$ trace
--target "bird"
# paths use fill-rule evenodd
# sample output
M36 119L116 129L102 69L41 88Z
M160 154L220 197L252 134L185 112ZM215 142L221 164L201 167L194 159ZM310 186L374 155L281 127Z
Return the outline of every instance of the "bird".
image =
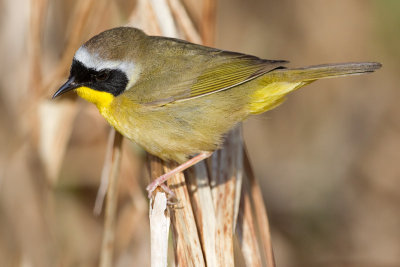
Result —
M181 165L154 180L147 188L150 197L155 189L160 185L167 193L174 194L164 183L167 179L206 158L221 146L227 132L250 116L262 113L275 108L283 102L287 94L319 79L360 74L373 72L381 67L381 63L371 62L328 64L296 68L287 68L288 61L264 59L251 55L208 47L173 38L147 35L142 30L131 27L117 27L99 33L80 46L73 58L68 79L54 94L53 99L73 89L82 98L96 105L100 113L115 129L149 153L158 157L165 161L175 161Z

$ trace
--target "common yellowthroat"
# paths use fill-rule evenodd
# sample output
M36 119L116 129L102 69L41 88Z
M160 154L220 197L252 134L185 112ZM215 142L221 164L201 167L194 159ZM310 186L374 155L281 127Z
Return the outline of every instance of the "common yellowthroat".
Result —
M221 145L225 133L252 114L259 114L274 108L280 104L288 93L321 78L344 76L372 72L381 67L381 63L369 62L319 65L301 68L285 68L287 61L262 59L254 56L207 47L176 39L147 35L139 29L128 27L120 27L105 31L93 37L77 50L73 59L68 81L54 94L53 98L71 90L76 90L79 96L95 104L104 118L123 135L136 143L148 152L165 160L172 160L182 164L176 169L160 177L147 187L149 194L171 176L207 157ZM196 155L188 161L190 157Z

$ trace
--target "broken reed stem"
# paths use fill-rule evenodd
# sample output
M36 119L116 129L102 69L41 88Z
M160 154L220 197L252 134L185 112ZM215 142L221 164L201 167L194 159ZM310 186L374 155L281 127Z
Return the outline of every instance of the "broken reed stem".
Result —
M167 207L167 198L165 193L161 192L157 192L153 200L150 201L149 217L150 221L151 240L151 244L158 244L156 245L151 245L151 267L167 267L168 263L168 244L170 224L170 220L169 213Z
M114 248L115 230L116 212L117 201L118 185L118 180L121 162L122 148L122 143L123 137L120 133L116 132L114 137L112 158L112 162L110 164L110 171L108 179L109 180L108 185L106 206L105 211L105 215L104 230L101 251L99 267L109 267L113 266L112 261L113 252Z
M155 197L150 200L149 211L150 226L151 242L151 267L163 267L168 265L168 241L170 225L170 215L168 211L166 206L167 202L167 197L165 193L161 192L158 187L154 192ZM161 160L153 155L147 154L148 169L149 179L161 176L164 172L163 171L163 164Z

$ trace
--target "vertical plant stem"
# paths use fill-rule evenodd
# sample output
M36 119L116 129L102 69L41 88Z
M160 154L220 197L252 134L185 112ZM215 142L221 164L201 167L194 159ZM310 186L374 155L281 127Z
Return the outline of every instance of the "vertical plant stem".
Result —
M167 209L167 199L165 193L161 192L157 192L154 199L150 203L150 209L149 213L151 236L151 267L167 267L168 261L167 257L168 253L168 241L170 224L170 220L169 213Z
M122 147L122 142L123 138L120 133L116 132L114 139L113 146L113 152L108 184L107 197L105 212L105 216L104 231L100 259L99 267L109 267L113 266L112 261L114 245L115 233L116 209L117 203L118 181L119 174L121 161Z
M151 3L159 25L161 29L161 31L164 36L171 37L178 37L178 34L174 19L173 18L170 8L169 8L166 0L150 0L150 4Z
M185 177L187 180L193 211L196 220L196 224L201 243L204 256L207 266L218 266L218 262L216 250L216 245L215 241L216 237L216 219L213 199L209 182L209 178L206 161L201 161L186 172L189 174Z
M106 154L105 158L101 175L100 184L97 194L93 211L95 215L100 215L100 214L102 210L104 199L106 195L108 188L110 171L111 167L113 154L114 150L113 144L115 141L115 136L116 132L114 128L110 128L107 144Z
M200 30L204 45L210 46L214 44L215 37L216 13L216 0L204 0L203 3L202 22Z
M30 112L26 118L29 118L26 123L30 124L30 135L34 145L37 146L40 133L37 125L39 125L39 119L37 115L38 99L40 95L40 91L42 88L42 64L43 60L42 56L42 44L47 7L47 0L32 0L31 4L29 36L29 58L30 70L29 85L32 92L30 92L29 97L22 107L35 110L35 112Z
M216 216L216 250L219 266L234 266L234 249L233 244L235 212L236 198L236 190L240 190L240 188L236 188L237 184L237 180L240 176L241 170L239 170L237 164L241 159L238 159L241 155L237 152L242 149L238 129L235 129L228 134L222 149L215 152L212 157L210 166L211 172L211 177L212 195L213 197Z
M171 210L171 218L174 236L175 259L177 266L206 266L200 240L197 229L188 191L185 180L185 177L183 173L179 173L169 179L167 183L174 192L179 200L178 207ZM170 164L169 168L165 168L165 171L170 171L174 166Z
M250 193L253 199L255 218L257 222L259 229L260 235L260 239L262 246L263 251L265 255L268 267L275 267L275 262L273 250L272 246L271 237L268 218L261 191L260 187L253 173L249 160L248 156L245 150L244 157L244 164L246 172L250 185Z
M73 24L69 26L68 36L66 38L66 45L65 49L57 67L49 74L50 80L44 85L44 93L48 93L51 88L52 91L55 86L63 77L67 72L71 63L72 56L75 52L79 45L84 35L84 31L88 25L93 26L88 21L94 8L93 8L97 1L93 0L88 0L84 1L80 1L76 3L76 9L74 17L70 20Z
M168 241L170 226L170 215L167 209L167 198L166 194L162 192L157 188L154 192L155 197L150 200L149 211L150 226L151 242L151 267L163 267L167 266L168 260ZM158 158L147 153L147 162L149 162L149 173L150 179L158 177L163 174L163 165L162 161Z
M180 0L170 0L168 1L171 7L171 10L173 14L176 19L177 24L179 25L184 33L185 36L188 41L200 44L202 43L201 37L200 36L196 30L194 25L189 16L189 15Z
M47 0L31 0L31 15L29 47L30 49L30 75L31 75L29 83L31 88L34 90L34 95L37 97L42 86L42 60L43 62L42 53L42 47L43 29L47 7Z
M236 233L240 248L241 248L243 259L247 266L262 267L262 256L260 252L259 243L257 239L259 237L256 233L256 225L254 222L254 210L252 209L251 200L250 190L248 184L247 176L245 173L245 180L242 187L240 206L239 210L238 217L236 224Z

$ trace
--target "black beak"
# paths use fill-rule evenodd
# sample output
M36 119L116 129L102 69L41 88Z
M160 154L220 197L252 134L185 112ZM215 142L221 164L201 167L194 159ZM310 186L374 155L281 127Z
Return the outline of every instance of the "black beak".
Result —
M69 78L67 82L62 85L56 92L53 96L52 99L56 98L56 97L74 89L75 89L80 86L79 85L75 83L75 76L74 78L73 76Z

